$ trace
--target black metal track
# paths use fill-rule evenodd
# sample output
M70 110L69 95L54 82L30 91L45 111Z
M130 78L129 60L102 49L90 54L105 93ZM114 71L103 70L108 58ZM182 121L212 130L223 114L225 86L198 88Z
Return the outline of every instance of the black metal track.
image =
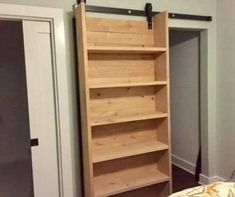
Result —
M122 15L139 16L146 16L146 15L145 11L140 10L128 9L116 8L110 7L106 7L94 6L86 5L86 11L89 12L100 13L111 14ZM169 18L174 19L194 20L201 21L212 21L212 16L193 15L187 14L173 13L169 13ZM160 12L153 12L153 15L155 15L159 13Z

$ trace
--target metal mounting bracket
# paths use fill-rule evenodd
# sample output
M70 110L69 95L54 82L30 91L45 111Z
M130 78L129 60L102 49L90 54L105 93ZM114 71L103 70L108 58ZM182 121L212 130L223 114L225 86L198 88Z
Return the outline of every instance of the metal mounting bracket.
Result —
M152 29L152 19L153 15L152 8L152 4L150 3L146 3L145 10L147 20L148 24L148 29Z

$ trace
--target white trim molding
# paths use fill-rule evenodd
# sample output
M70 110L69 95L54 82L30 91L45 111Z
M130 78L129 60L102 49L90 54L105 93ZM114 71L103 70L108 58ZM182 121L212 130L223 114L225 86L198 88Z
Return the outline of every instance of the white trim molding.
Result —
M201 174L200 173L200 177L199 184L203 185L212 183L217 182L224 181L222 182L227 181L221 177L217 176L208 177L208 176Z
M60 187L61 197L75 197L79 196L77 192L78 184L76 181L76 170L75 165L73 161L73 153L74 151L72 145L72 133L74 132L72 128L71 118L72 114L70 107L70 100L71 100L68 89L68 74L66 62L65 40L64 23L64 19L63 10L61 9L39 7L8 4L0 4L0 19L15 19L22 20L45 21L50 22L51 27L53 32L52 35L53 42L54 64L54 73L55 101L57 121L57 137L58 135L57 141L59 150L58 156L60 176L61 181Z
M195 165L173 154L172 155L172 163L176 166L194 175L195 175L195 171L196 167ZM198 183L201 185L204 185L216 182L226 181L227 180L223 178L216 175L214 176L209 177L203 174L200 174L199 181Z
M172 155L172 163L182 169L183 169L188 172L194 175L195 173L196 166L190 162L187 161L180 157L173 154Z
M214 138L216 134L216 115L215 111L216 101L216 60L213 55L216 54L216 20L209 23L198 21L176 20L169 20L169 26L171 29L194 30L200 30L200 53L201 59L200 66L201 64L200 75L200 83L201 87L200 96L201 121L200 125L201 139L201 158L202 163L201 167L204 174L208 174L210 176L216 173L215 165L216 161L216 146Z

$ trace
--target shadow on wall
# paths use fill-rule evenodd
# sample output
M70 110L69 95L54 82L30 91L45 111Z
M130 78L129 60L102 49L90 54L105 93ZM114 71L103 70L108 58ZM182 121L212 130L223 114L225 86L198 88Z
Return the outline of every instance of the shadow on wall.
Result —
M171 47L182 43L195 38L198 37L200 37L200 32L198 31L194 31L186 30L188 31L182 30L170 30L169 42Z

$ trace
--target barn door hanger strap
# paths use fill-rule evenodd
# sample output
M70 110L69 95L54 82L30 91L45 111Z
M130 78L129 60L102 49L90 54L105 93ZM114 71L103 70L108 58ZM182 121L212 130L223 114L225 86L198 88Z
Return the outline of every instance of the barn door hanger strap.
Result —
M152 10L152 4L150 3L146 3L145 10L146 15L148 24L148 29L152 29L152 19L153 15Z

